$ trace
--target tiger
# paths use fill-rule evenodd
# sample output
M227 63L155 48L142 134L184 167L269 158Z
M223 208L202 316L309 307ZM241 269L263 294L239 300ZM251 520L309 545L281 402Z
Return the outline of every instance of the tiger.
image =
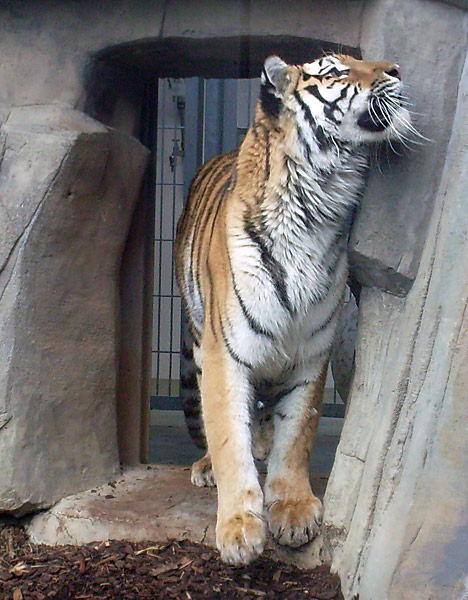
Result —
M183 377L188 393L186 415L191 431L200 446L206 439L207 454L192 466L191 481L198 486L217 484L217 502L216 543L223 561L236 565L247 564L263 552L268 529L277 543L298 549L319 534L323 503L313 493L309 479L309 459L316 434L329 359L343 303L348 277L347 245L353 213L363 191L371 146L388 140L403 140L411 120L404 98L399 66L391 62L370 62L335 53L299 65L288 64L277 56L268 56L263 65L259 97L252 124L238 150L214 157L202 166L191 183L187 202L177 225L175 248L176 276L188 322L190 339L183 349L188 366ZM266 460L267 470L263 491L254 459ZM201 415L202 427L197 430L194 424Z

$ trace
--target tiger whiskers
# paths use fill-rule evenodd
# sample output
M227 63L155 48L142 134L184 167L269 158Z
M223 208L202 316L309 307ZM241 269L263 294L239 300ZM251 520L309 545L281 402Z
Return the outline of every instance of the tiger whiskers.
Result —
M379 109L390 122L390 127L393 133L400 143L409 150L412 150L409 144L420 145L434 141L428 138L418 131L411 121L402 114L401 108L406 103L399 96L398 101L391 96L383 98L375 95L373 98L377 104ZM395 123L399 123L403 126L402 130L397 128ZM416 114L416 112L405 109L411 114ZM373 109L372 101L368 106Z

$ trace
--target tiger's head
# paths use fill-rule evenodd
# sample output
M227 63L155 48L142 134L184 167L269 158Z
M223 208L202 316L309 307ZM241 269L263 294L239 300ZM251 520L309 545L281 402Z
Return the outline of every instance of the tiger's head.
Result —
M405 132L410 127L410 117L402 93L402 86L399 66L387 61L373 62L359 60L347 55L336 54L320 58L312 62L301 65L289 65L275 55L266 59L262 73L260 103L264 112L273 119L279 118L282 113L292 113L300 124L310 129L320 148L331 138L344 142L359 144L404 138Z

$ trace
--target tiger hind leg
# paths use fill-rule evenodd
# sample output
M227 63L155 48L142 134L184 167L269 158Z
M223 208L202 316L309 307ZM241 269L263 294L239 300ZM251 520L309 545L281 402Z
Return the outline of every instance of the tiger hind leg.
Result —
M216 483L213 471L211 459L210 454L207 452L204 457L193 463L191 469L191 480L192 484L201 487L215 487Z
M278 543L293 547L299 547L313 540L319 532L322 516L322 503L313 493L310 485L309 472L310 455L317 429L322 398L326 369L315 382L296 389L283 399L275 409L275 422L274 441L268 464L268 470L265 486L265 500L269 529Z
M272 414L257 415L252 424L252 452L255 459L263 461L266 461L271 451L274 437L274 420Z

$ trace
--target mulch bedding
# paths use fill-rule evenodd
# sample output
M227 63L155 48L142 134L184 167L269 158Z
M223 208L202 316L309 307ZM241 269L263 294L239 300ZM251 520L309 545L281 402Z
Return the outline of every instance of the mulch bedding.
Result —
M122 600L151 599L201 600L212 599L235 600L239 599L324 600L342 600L338 577L330 574L326 566L307 571L300 570L294 566L276 562L264 554L248 567L233 567L223 564L214 549L190 542L144 543L135 544L123 541L92 543L82 547L66 546L53 547L33 545L19 526L7 526L0 530L0 600L95 600L118 599Z

